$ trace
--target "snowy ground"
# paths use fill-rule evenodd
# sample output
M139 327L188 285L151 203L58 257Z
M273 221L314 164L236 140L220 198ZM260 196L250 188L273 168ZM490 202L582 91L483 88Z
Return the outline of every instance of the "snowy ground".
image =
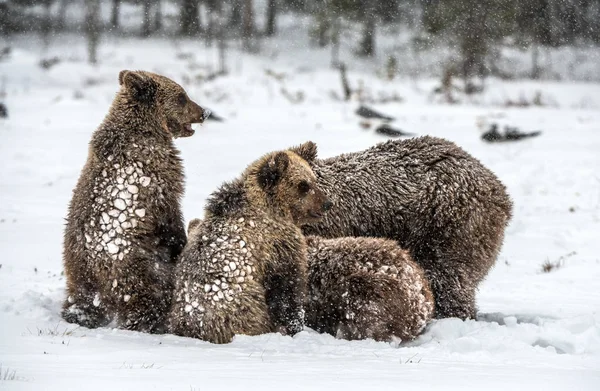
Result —
M371 74L351 71L349 77L356 86L361 79L372 96L399 94L404 102L374 106L397 118L393 125L419 135L429 134L452 139L490 167L508 187L515 202L515 213L497 264L481 288L478 299L481 318L477 321L444 320L433 322L421 338L401 347L372 341L347 342L307 330L292 338L273 334L256 337L237 336L233 343L220 346L170 335L156 336L110 329L87 330L63 322L58 314L64 294L61 259L63 220L73 188L86 157L90 135L103 118L118 87L117 74L121 69L144 69L163 73L181 82L195 100L227 119L222 123L208 122L192 138L178 140L186 166L187 190L183 205L186 220L201 216L205 198L222 182L232 178L260 154L309 140L317 141L322 157L363 149L386 139L361 129L353 112L357 104L333 101L330 91L340 91L338 75L321 66L314 66L310 56L263 58L231 53L232 75L201 84L197 77L216 61L216 54L197 44L156 40L102 42L102 64L95 69L84 64L85 50L79 41L63 38L44 52L26 37L14 39L18 44L10 60L0 63L0 80L5 77L9 119L0 122L0 389L173 390L242 389L443 389L600 389L600 140L600 85L491 81L484 96L455 107L436 103L428 95L436 81L420 80L381 81ZM495 122L544 132L542 137L514 144L490 145L481 142L479 124ZM531 100L540 90L545 107L505 108L506 101ZM67 60L45 72L37 66L41 55L62 54ZM281 92L283 88L291 94L303 91L303 103L291 103ZM561 268L542 274L542 263L562 259ZM267 68L287 74L281 82L264 73Z

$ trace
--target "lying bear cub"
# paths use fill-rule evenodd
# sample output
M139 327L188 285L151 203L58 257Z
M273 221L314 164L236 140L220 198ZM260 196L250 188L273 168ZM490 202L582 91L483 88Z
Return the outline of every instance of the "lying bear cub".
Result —
M435 306L429 283L422 268L417 265L407 251L400 248L394 240L354 237L331 239L309 236L307 240L308 252L308 294L306 314L306 325L320 332L325 332L340 338L352 340L371 338L379 341L408 340L415 338L432 318Z

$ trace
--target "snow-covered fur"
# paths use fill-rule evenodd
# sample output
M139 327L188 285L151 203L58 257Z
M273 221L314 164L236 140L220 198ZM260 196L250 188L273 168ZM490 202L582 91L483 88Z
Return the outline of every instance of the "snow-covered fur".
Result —
M436 303L436 317L476 318L475 296L477 288L495 262L503 240L505 228L511 216L512 204L504 186L494 174L473 157L450 141L427 136L405 140L385 142L363 151L322 160L316 159L316 146L311 142L292 149L310 163L318 179L318 184L335 205L320 223L305 225L303 233L331 238L349 236L383 237L397 240L401 247L409 250L413 259L424 269L433 291Z
M408 252L400 248L395 241L375 238L347 238L325 239L311 235L307 239L308 253L308 291L306 315L306 325L320 332L325 332L341 338L352 340L370 338L380 341L390 341L398 338L404 341L413 339L422 331L434 313L434 301L428 282L422 269L413 261Z
M183 169L179 154L172 141L173 137L192 135L191 123L202 122L205 116L203 109L189 99L182 87L166 77L146 72L122 71L119 76L121 87L104 121L94 133L89 148L88 158L75 189L69 208L65 233L63 254L67 283L67 298L64 304L63 316L66 321L92 328L105 325L114 320L118 327L149 332L163 332L164 318L169 308L172 289L172 270L176 259L187 242L180 207L180 199L183 193L184 179Z
M225 184L209 198L203 221L196 219L190 223L188 242L177 265L175 275L175 292L169 320L170 328L174 334L202 339L214 343L229 343L235 334L255 335L279 330L292 335L302 329L304 322L303 304L306 284L306 243L299 226L320 219L323 213L331 204L315 184L316 178L306 161L289 151L267 154L250 165L240 178Z

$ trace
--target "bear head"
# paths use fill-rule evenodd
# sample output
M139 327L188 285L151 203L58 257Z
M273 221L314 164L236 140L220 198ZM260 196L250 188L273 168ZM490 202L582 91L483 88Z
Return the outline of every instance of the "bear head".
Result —
M132 71L124 70L119 73L119 83L121 87L121 92L131 104L149 108L160 122L163 129L174 138L191 136L195 133L190 124L201 123L210 115L210 111L204 109L190 99L185 91L179 84L168 78L154 73L143 71Z
M290 150L268 154L251 166L248 178L252 182L250 188L255 189L252 193L253 198L259 198L270 209L289 218L298 226L320 221L328 210L332 207L332 203L318 186L315 174L305 159Z

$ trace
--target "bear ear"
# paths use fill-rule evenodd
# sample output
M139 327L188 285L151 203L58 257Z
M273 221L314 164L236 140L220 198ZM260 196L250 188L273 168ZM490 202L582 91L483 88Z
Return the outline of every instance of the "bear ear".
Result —
M188 234L202 222L202 220L201 220L197 218L191 220L188 225Z
M259 184L263 190L271 190L279 183L289 164L289 156L284 152L279 152L274 155L265 161L259 169L257 175L257 179Z
M316 159L317 155L317 146L313 141L309 141L300 145L290 148L290 150L298 155L308 162L312 162Z
M153 101L157 90L157 85L155 81L141 72L124 70L119 73L119 84L129 91L132 97L136 100L143 103L149 103Z

